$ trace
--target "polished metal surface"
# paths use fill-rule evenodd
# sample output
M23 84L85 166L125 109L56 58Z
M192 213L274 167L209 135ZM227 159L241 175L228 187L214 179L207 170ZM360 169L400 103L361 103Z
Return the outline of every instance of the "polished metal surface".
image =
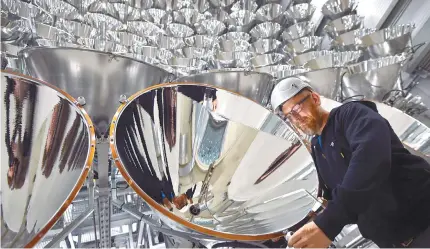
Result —
M382 102L393 89L398 79L402 64L407 58L407 54L402 54L400 55L392 56L376 59L372 59L355 64L349 65L347 67L347 71L342 79L342 95L347 98L358 95L364 96L367 99Z
M275 39L260 39L256 41L252 44L251 52L252 51L258 54L263 54L276 51L280 46L281 44L281 42Z
M326 50L322 50L320 51L312 51L300 54L293 57L289 62L290 64L298 66L302 66L306 64L309 61L316 58L323 56L329 55L335 52L333 51Z
M258 16L254 13L248 10L241 10L233 12L229 15L229 19L227 21L229 31L240 32L244 32L248 33L255 25L257 20L256 17Z
M316 192L317 184L316 172L308 151L295 134L286 124L271 112L260 105L241 96L220 89L194 84L170 84L142 91L119 109L111 129L111 150L116 163L123 175L131 185L160 216L165 223L180 231L195 231L217 237L236 240L261 240L280 235L274 234L294 225L305 218L317 202L313 196Z
M323 96L334 100L339 90L341 77L342 67L331 67L327 68L315 70L310 70L307 72L295 75L310 84L312 88Z
M287 70L291 70L296 68L296 66L290 65L281 64L279 65L274 65L259 67L254 69L254 71L268 73L274 76L277 72Z
M306 36L311 35L314 31L314 25L313 23L308 21L303 21L305 22L300 22L293 25L289 27L282 32L282 39L285 41L290 41Z
M186 82L206 84L234 92L250 99L261 105L266 106L269 102L270 94L274 86L273 77L266 73L255 72L238 69L232 69L228 70L216 70L205 72L198 74L179 78L174 81L177 82Z
M331 21L324 27L324 29L333 39L337 36L355 29L362 27L364 18L355 14L351 14L353 15L347 15Z
M277 39L282 30L282 26L278 23L268 22L264 22L257 25L252 29L250 30L250 34L255 40L269 38L273 39Z
M264 5L259 8L256 13L256 19L261 22L276 22L282 25L286 24L287 20L286 17L287 15L283 13L283 8L281 4L274 3L271 3Z
M374 102L377 106L378 111L390 124L396 134L408 150L415 154L430 160L430 128L414 118L404 113L396 108L389 106L380 102ZM321 101L323 108L328 111L331 111L332 109L341 105L341 103L335 101L327 98L322 98Z
M394 131L399 137L406 147L407 149L412 150L419 156L425 156L428 162L430 159L430 128L414 118L402 112L396 108L381 103L377 103L377 107L380 114L389 121Z
M301 3L293 5L285 12L285 14L288 21L288 22L293 23L303 22L306 21L310 21L314 12L315 12L316 8L314 5L307 3Z
M364 36L360 37L360 46L365 47L367 50L371 58L377 58L387 56L392 56L404 52L407 48L411 48L412 44L411 38L411 34L415 27L415 24L402 24L377 31Z
M264 54L258 55L252 58L251 61L252 66L255 68L266 66L268 66L278 64L280 63L287 58L287 56L283 54L279 53L267 53L269 54Z
M294 68L291 68L287 67L280 69L282 70L272 72L272 74L275 78L279 80L282 79L293 76L297 75L311 71L309 68L298 68L295 66L290 66Z
M360 46L361 43L360 38L364 36L372 33L375 32L375 29L369 28L358 28L360 29L353 30L342 34L335 37L334 40L334 44L337 45L337 49L340 51L351 50L357 50Z
M93 159L95 142L94 129L90 119L84 111L73 102L77 101L70 98L61 91L39 81L2 70L1 82L2 100L1 104L3 141L1 145L2 176L1 187L1 247L21 248L25 246L33 247L54 224L61 216L78 192L84 182Z
M344 67L349 64L357 63L362 57L364 52L360 51L349 51L347 52L335 52L317 57L307 62L304 66L304 67L309 68L314 70L327 68L334 67Z
M287 43L283 48L283 51L287 53L296 54L300 54L311 51L320 50L322 45L323 37L313 36L307 36L292 41Z
M21 51L19 56L23 61L27 74L33 77L41 79L54 85L67 92L75 98L84 97L86 101L85 108L91 117L96 127L98 137L107 135L108 126L112 117L117 107L117 104L121 95L129 96L137 91L146 87L167 82L173 77L166 71L155 66L125 57L111 54L88 50L65 48L30 48Z
M321 12L322 10L323 15L333 20L348 14L355 8L358 1L354 0L329 0L325 2L325 3L322 7Z

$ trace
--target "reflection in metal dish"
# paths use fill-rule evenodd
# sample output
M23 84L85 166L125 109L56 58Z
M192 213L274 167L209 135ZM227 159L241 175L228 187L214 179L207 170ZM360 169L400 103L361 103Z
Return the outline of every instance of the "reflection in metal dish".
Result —
M43 80L63 89L75 98L82 96L85 98L86 102L85 108L91 117L97 129L97 136L103 136L107 131L110 120L117 107L117 102L122 94L129 96L141 89L153 85L168 82L171 76L168 72L158 67L125 57L106 53L89 50L66 48L29 48L21 51L19 55L25 65L26 70L26 74Z
M304 66L304 67L316 70L316 69L320 69L332 67L344 67L349 64L356 63L361 58L363 54L362 51L349 51L345 52L335 52L317 57L307 62Z
M360 16L354 14L352 15L347 15L331 21L324 27L324 30L333 38L334 38L339 35L350 31L358 28L362 25L363 21L364 18Z
M358 95L362 95L367 99L382 102L389 95L398 79L402 64L406 60L407 56L406 54L399 55L367 60L356 64L348 65L347 67L348 71L342 79L342 95L345 97L352 97Z
M1 247L33 247L54 224L61 216L78 192L84 182L93 159L95 141L94 130L90 119L82 109L73 104L75 100L70 98L62 92L43 83L2 70L1 84L2 98L1 107L3 116L2 129L5 138L1 144L1 176L4 177L1 182L1 209L2 219L1 226L2 236Z
M310 84L312 88L323 96L334 100L339 90L341 77L341 72L342 68L338 67L334 67L332 68L327 68L305 72L299 75L298 76Z
M245 71L240 69L234 70L214 70L195 75L187 76L176 79L175 82L186 82L207 84L233 92L250 99L263 106L267 105L270 97L270 94L274 86L273 78L271 75L264 73Z
M366 48L371 58L379 58L385 56L392 56L404 52L406 48L411 47L411 34L415 27L414 24L403 24L395 26L389 27L361 37L360 40L360 45Z
M278 236L280 231L291 227L304 219L316 203L314 196L317 188L317 177L311 157L306 148L292 130L278 117L260 105L241 96L227 91L203 85L182 83L165 85L140 92L119 108L111 128L111 147L113 156L121 172L137 193L142 196L149 205L160 214L161 220L173 228L184 231L195 231L220 238L238 240L262 240Z

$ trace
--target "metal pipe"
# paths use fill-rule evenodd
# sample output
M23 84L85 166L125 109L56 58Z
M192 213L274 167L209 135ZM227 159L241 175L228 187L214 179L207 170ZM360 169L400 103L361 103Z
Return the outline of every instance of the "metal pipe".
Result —
M149 245L149 240L147 236L147 232L145 232L149 229L149 225L145 223L144 224L143 238L144 240L144 248L150 248Z
M88 196L89 208L90 208L94 209L95 197L95 191L94 176L94 172L91 170L89 173L87 187L88 185ZM96 218L95 212L93 212L92 215L94 231L95 241L96 246L98 243L97 235Z
M129 234L129 241L130 247L128 248L133 248L131 249L135 248L133 237L133 229L132 224L129 224L129 232L128 230Z
M369 240L365 239L362 235L360 235L358 236L350 242L344 246L346 247L344 248L356 248L363 244L367 242Z
M200 234L192 234L180 231L177 231L163 225L158 224L157 222L150 218L146 215L136 210L125 205L125 203L118 200L112 200L112 204L119 208L119 209L123 210L139 220L139 221L143 221L149 225L153 227L153 229L166 234L174 236L183 237L188 239L193 240L193 238L202 239L215 239L212 237Z
M137 243L137 247L140 248L142 244L143 232L145 224L143 221L140 221L139 224L139 229Z
M58 247L58 244L70 233L76 228L94 212L94 208L89 208L89 209L85 211L74 220L67 226L48 243L45 247L45 248L49 248Z

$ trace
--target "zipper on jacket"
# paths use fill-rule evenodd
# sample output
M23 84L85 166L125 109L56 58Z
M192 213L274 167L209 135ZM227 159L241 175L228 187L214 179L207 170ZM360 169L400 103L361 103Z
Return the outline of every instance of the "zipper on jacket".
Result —
M321 136L318 136L317 140L318 138L318 143L320 147L320 150L319 150L324 159L326 159L327 161L325 154L323 153L322 146Z

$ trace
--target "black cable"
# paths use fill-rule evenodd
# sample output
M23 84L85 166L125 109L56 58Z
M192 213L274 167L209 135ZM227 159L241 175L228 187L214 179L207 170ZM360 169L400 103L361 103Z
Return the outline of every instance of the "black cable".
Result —
M362 97L363 100L365 97L364 95L354 95L349 97L348 97L342 100L341 103L344 103L346 100L351 99L357 97Z

